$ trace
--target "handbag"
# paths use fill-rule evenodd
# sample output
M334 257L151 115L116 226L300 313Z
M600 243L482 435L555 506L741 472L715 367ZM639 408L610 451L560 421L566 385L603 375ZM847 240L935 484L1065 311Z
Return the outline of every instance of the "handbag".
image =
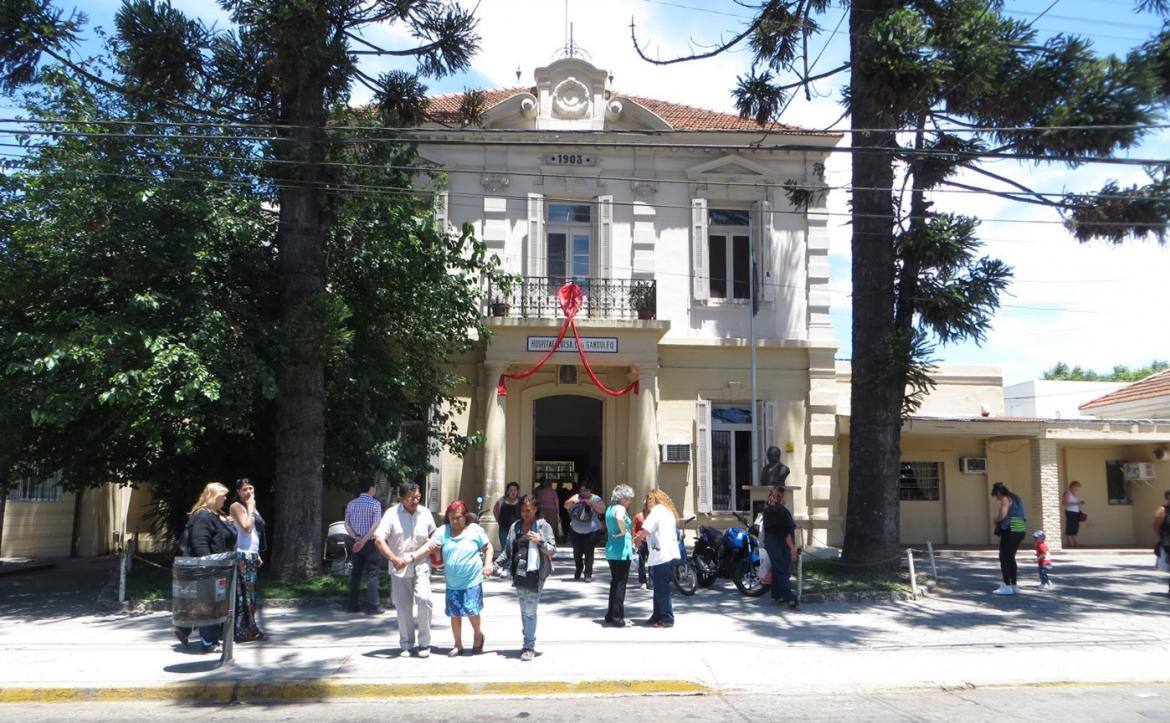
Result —
M1085 522L1088 518L1087 514L1084 512L1079 512L1078 515L1078 521L1081 522Z

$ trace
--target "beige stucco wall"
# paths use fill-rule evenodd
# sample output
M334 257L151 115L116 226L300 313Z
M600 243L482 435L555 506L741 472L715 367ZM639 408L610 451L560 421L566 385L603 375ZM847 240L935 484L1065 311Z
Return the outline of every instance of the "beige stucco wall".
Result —
M1161 505L1165 489L1170 486L1170 462L1154 463L1156 479L1148 482L1130 482L1131 505L1108 504L1105 467L1107 461L1117 460L1134 461L1148 461L1152 459L1154 445L1130 446L1070 446L1063 449L1064 483L1076 479L1082 483L1081 497L1086 501L1083 510L1089 517L1081 526L1077 541L1087 545L1140 545L1153 542L1152 517L1157 508Z
M56 502L16 502L9 500L5 507L3 530L3 544L0 548L0 557L61 557L70 555L74 502L74 493L65 493Z
M900 525L902 541L909 544L921 544L928 540L937 544L986 544L990 528L987 502L990 486L986 474L965 474L960 471L959 457L981 457L986 455L985 445L982 439L973 437L904 435L902 443L902 460L909 462L941 462L941 492L939 501L905 501L900 503Z

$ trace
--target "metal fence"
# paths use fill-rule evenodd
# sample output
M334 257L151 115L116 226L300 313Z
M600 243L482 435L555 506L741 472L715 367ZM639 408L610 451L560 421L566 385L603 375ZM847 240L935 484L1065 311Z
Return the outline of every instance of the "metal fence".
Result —
M642 300L648 296L651 319L656 306L656 280L547 277L524 277L508 291L488 285L484 301L485 313L494 316L530 319L551 319L564 317L556 293L568 280L576 283L584 291L584 300L577 318L615 320L640 318L636 305L647 306Z

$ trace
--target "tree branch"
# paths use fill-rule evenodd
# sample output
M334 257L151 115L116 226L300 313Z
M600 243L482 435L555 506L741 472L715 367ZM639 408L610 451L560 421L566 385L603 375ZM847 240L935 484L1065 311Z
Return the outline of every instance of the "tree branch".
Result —
M945 180L940 182L942 184L961 189L984 193L1010 200L1048 207L1061 209L1062 205L1039 196L1035 196L1034 191L1026 190L1025 192L1034 197L1023 196L1010 192L994 190L971 185L955 181Z
M977 166L972 165L966 167L975 172L1001 182L1005 183L1018 189L1024 193L1038 200L1041 204L1056 206L1058 205L1038 194L1032 189L1014 180L987 170Z
M728 50L741 42L755 31L760 25L767 12L768 8L778 0L771 0L768 4L745 30L727 42L705 53L679 57L667 60L653 59L647 56L640 47L637 40L634 19L630 19L631 39L636 52L642 60L657 65L667 65L713 57Z

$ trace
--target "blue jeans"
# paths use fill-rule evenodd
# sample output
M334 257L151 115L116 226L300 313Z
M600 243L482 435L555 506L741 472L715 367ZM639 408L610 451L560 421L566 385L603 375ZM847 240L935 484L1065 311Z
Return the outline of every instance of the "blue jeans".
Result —
M792 558L791 551L785 539L774 536L765 535L765 549L770 559L772 580L771 585L771 597L773 601L781 601L788 602L796 600L790 581Z
M521 614L523 642L523 650L534 650L538 606L540 598L540 590L530 590L522 588L516 588Z
M673 625L674 619L672 604L672 595L670 587L672 575L676 562L671 561L649 567L653 584L653 610L649 623L661 623L667 625Z
M1050 584L1049 570L1049 566L1048 566L1039 563L1038 568L1039 577L1042 584Z

